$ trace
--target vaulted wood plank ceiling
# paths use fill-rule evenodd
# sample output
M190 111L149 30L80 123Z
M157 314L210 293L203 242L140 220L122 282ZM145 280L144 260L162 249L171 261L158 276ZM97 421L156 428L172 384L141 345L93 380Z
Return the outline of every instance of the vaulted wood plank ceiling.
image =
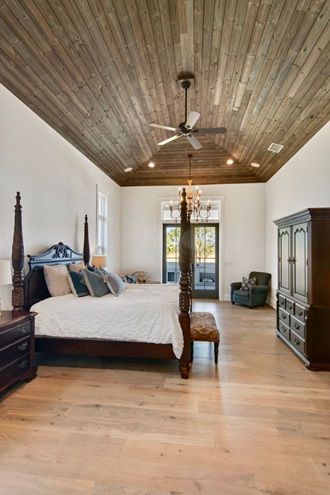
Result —
M330 88L329 39L330 0L0 0L0 81L4 85L120 185L182 184L188 171L187 153L193 153L193 177L201 183L259 182L267 180L327 122L330 116ZM184 120L184 95L177 76L183 73L192 73L195 77L188 99L189 108L202 114L198 127L227 127L227 134L201 138L202 150L194 151L184 137L161 148L156 143L171 136L171 132L149 127L149 123L159 123L175 127ZM272 142L283 144L284 148L278 155L266 150ZM230 166L225 163L230 155L236 162ZM260 162L260 169L251 168L251 162ZM147 164L152 159L157 166L150 170ZM132 173L123 172L126 167L133 167Z

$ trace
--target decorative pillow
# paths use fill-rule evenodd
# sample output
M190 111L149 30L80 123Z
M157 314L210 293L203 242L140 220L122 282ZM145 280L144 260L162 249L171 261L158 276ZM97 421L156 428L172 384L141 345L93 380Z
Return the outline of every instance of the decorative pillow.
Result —
M71 288L73 294L77 295L79 297L87 296L90 294L88 289L84 280L83 274L75 271L69 271L68 274L68 281Z
M104 279L106 283L108 288L112 294L117 296L123 292L125 290L126 286L125 282L124 282L118 274L114 273L108 273L105 275L104 273Z
M242 280L242 284L240 290L247 291L251 288L249 287L256 285L256 278L254 277L250 279L243 277Z
M82 260L81 262L75 263L70 263L68 267L70 272L79 272L85 269L86 269L85 263Z
M109 289L102 276L87 269L82 272L84 280L85 283L89 291L90 295L94 296L95 297L101 297L108 293L109 293Z
M137 284L137 281L135 276L133 275L124 275L122 278L123 281L129 284Z
M68 272L67 266L62 264L63 265L54 265L44 266L44 274L47 287L50 294L53 297L65 295L71 293L71 291L67 276Z
M133 273L132 272L132 276L134 276L138 284L142 283L146 283L147 275L147 273L143 271L137 271Z

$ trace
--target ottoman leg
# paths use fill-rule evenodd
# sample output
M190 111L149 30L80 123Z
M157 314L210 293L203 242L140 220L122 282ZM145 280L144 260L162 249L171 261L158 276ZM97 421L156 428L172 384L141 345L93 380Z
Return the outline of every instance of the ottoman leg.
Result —
M214 357L215 363L217 366L218 362L218 358L219 346L219 342L214 342Z
M191 363L193 363L193 359L194 355L193 357L194 351L194 343L195 342L191 341Z

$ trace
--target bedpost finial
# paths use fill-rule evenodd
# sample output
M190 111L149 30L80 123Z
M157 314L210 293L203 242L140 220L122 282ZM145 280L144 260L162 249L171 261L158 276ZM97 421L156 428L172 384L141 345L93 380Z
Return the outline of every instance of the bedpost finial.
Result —
M88 223L88 216L86 213L85 218L85 223Z

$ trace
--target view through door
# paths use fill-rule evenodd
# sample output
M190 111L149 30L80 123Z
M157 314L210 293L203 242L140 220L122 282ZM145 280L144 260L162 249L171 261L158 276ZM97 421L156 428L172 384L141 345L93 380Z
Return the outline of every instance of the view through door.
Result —
M219 229L218 224L191 224L191 234L192 256L191 264L192 272L192 296L195 298L212 298L217 299L219 296L219 260L218 233ZM179 261L179 252L180 226L173 224L163 224L163 283L178 283L180 274Z

